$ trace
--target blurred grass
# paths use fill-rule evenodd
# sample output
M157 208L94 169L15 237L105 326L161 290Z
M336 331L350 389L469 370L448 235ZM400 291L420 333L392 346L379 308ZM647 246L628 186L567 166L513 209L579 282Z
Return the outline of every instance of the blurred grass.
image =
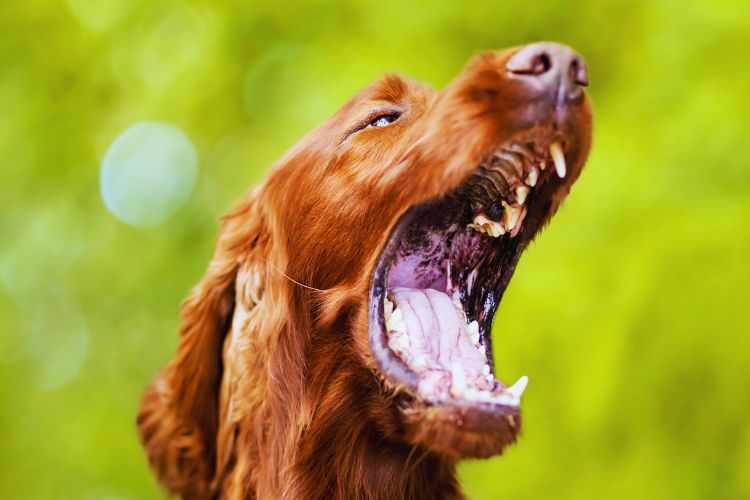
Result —
M261 180L271 162L359 88L393 69L442 87L476 51L547 39L569 43L581 51L589 62L596 113L595 143L589 165L557 219L526 255L502 305L495 334L500 377L509 381L526 372L532 380L524 403L525 435L503 458L462 464L461 477L472 498L750 498L750 322L746 289L750 280L750 63L750 4L744 1L579 1L366 3L192 2L7 0L0 5L0 232L0 492L3 498L159 498L136 438L133 419L143 386L173 353L178 323L177 306L208 263L218 226L217 219L248 187ZM126 127L146 119L172 123L186 132L198 150L201 171L190 201L167 222L151 228L133 228L117 220L104 208L99 190L99 167L107 147Z

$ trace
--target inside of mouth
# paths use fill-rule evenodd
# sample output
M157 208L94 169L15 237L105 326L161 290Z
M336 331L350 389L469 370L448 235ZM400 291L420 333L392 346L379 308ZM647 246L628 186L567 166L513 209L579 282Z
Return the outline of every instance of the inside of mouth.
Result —
M474 404L488 404L517 407L528 380L524 376L510 386L495 378L490 331L495 313L522 251L544 220L554 186L565 174L549 151L557 146L539 151L533 143L512 143L489 156L456 191L442 199L413 208L396 227L376 269L371 301L376 300L380 319L375 344L381 343L381 363L423 400L434 403L450 401ZM389 370L389 365L395 365L400 369Z

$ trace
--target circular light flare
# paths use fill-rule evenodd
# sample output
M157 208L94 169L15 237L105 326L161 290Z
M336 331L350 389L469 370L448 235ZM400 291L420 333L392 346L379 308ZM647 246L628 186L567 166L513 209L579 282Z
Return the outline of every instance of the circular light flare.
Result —
M176 212L189 197L197 177L198 161L196 150L187 136L178 128L170 124L155 122L141 122L127 128L115 139L106 152L101 167L100 188L104 202L111 213L121 220L133 226L152 226L163 222Z

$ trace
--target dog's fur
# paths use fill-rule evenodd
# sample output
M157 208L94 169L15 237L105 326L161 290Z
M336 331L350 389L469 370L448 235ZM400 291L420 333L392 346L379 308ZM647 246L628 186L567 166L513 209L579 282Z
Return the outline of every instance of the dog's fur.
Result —
M455 455L438 453L409 439L410 431L399 410L394 391L384 383L368 346L367 303L369 277L393 224L409 206L441 195L456 187L477 164L483 153L525 125L518 118L525 102L524 90L498 71L511 52L481 54L440 94L421 84L392 74L361 91L330 119L309 134L280 160L264 185L250 192L224 220L218 247L205 277L183 304L178 353L147 389L136 423L152 468L168 491L189 498L461 498L455 475ZM390 108L401 110L401 118L387 127L357 129Z

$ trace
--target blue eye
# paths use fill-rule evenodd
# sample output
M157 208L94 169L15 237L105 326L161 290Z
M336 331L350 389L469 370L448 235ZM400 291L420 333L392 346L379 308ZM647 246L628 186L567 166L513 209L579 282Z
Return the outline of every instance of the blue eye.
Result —
M370 122L368 126L375 127L384 127L394 122L399 118L399 114L390 114L386 115L382 115L377 117Z

